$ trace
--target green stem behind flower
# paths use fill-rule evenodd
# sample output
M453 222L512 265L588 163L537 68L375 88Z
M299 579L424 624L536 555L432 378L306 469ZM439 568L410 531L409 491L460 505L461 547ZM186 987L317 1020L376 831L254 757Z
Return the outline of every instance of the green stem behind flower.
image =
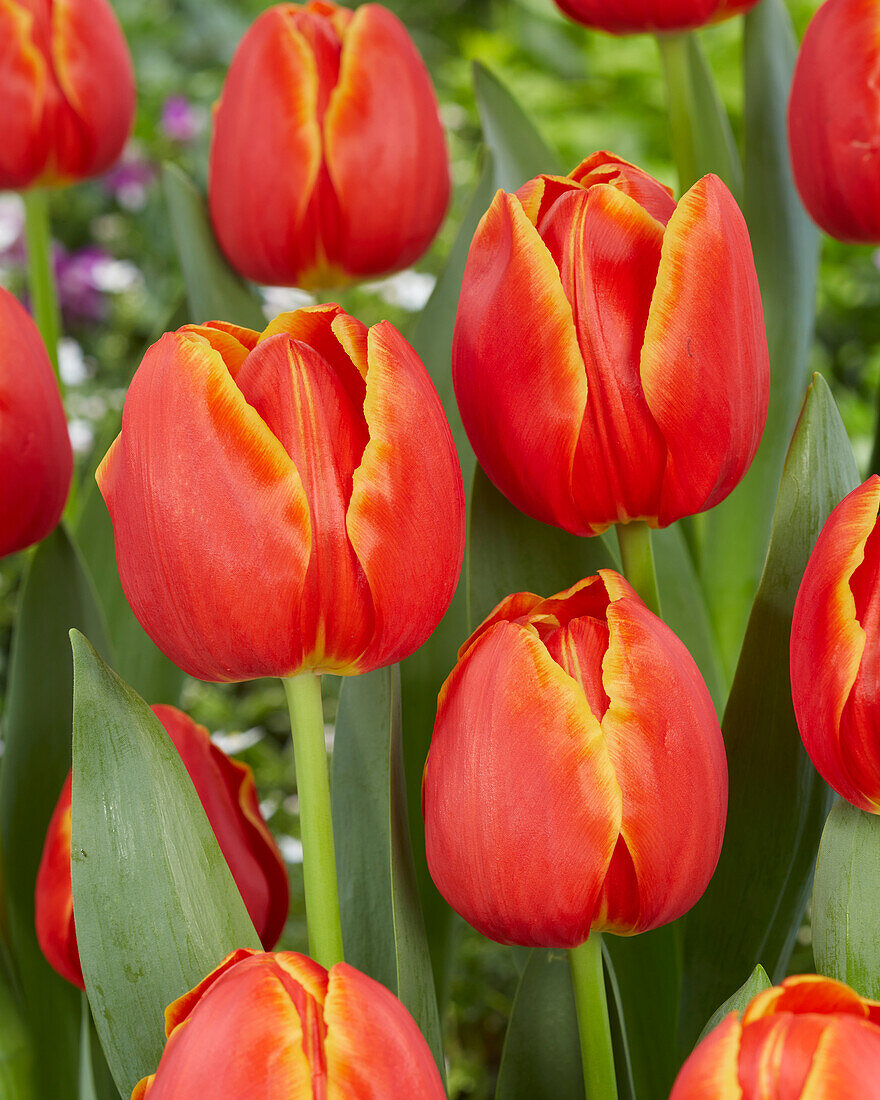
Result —
M683 194L700 176L693 123L694 115L693 90L688 53L689 45L687 34L660 34L657 38L667 86L670 134L673 157L678 174L680 190Z
M327 969L343 959L343 949L331 807L329 773L325 740L320 676L308 672L297 676L283 679L291 720L301 832L306 911L311 957Z
M569 951L584 1072L586 1100L617 1100L618 1095L604 975L601 933L593 932L585 943Z
M625 524L618 524L616 529L620 548L624 575L650 610L657 615L661 615L659 594L656 575L650 529L644 521L635 521Z
M24 192L25 214L25 230L29 287L34 317L44 341L53 368L58 377L58 346L61 330L61 323L52 256L52 245L48 206L48 192L40 189L32 189Z

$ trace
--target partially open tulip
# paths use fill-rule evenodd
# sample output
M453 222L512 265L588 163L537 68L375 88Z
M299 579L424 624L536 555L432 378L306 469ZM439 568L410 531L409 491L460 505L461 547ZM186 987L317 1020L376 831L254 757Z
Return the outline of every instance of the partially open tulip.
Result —
M754 7L758 0L555 0L559 8L572 19L587 26L620 35L644 32L676 32L690 30L740 14Z
M880 477L874 475L837 505L824 525L806 567L794 610L791 640L791 682L794 707L803 743L817 770L831 787L859 809L880 814L880 740L877 735L880 718L880 527Z
M39 331L28 313L8 291L0 288L0 460L0 557L24 548L48 535L58 523L68 496L72 475L73 457L62 401L50 361Z
M126 396L121 432L97 473L113 521L120 578L133 611L158 646L190 675L217 681L293 675L303 671L355 674L396 662L417 649L433 631L452 598L462 563L465 521L462 479L449 427L429 376L411 347L387 321L368 328L332 304L280 315L262 334L216 322L168 333L147 352Z
M616 523L641 520L658 527L717 505L740 481L760 443L768 406L769 366L761 301L747 227L733 198L717 176L703 177L676 205L669 190L641 170L609 154L597 152L567 177L539 176L512 195L499 191L473 238L461 291L453 347L453 379L463 422L480 464L499 490L528 515L576 534L593 535Z
M812 219L831 236L846 242L880 243L880 144L877 137L880 114L880 86L876 77L880 61L880 4L875 0L826 0L807 28L795 67L788 114L790 151L795 181L802 200Z
M457 665L443 686L422 785L428 862L434 882L453 908L482 933L503 943L568 948L584 943L592 930L628 935L658 927L685 913L704 892L720 854L727 809L726 755L710 696L691 656L670 629L646 608L629 584L613 570L606 570L549 599L523 592L504 600L461 648Z
M846 985L813 974L786 978L781 985L761 992L741 1014L731 1012L696 1048L680 1071L669 1100L880 1100L880 1004L862 998Z
M258 797L250 767L232 759L211 742L208 731L173 706L159 705L152 707L182 758L262 944L268 949L275 945L283 930L289 907L289 887L285 864L260 811ZM46 959L62 977L84 989L74 923L70 865L71 807L71 774L67 779L50 822L36 884L35 909L37 937Z
M262 283L324 287L400 269L416 260L432 241L447 207L450 187L448 157L436 97L426 68L404 26L387 8L368 3L353 11L326 0L311 0L304 4L279 4L264 12L245 35L234 56L216 114L210 160L209 201L216 236L230 261L242 274Z
M135 108L134 74L127 45L108 0L0 0L0 93L4 105L0 117L0 188L24 188L32 185L61 184L102 173L118 159L132 126Z
M384 1100L397 1096L410 1100L444 1100L445 1094L434 1059L417 1025L400 1001L381 984L343 962L328 970L302 955L290 952L267 954L241 949L233 953L197 986L167 1008L165 1019L168 1040L156 1073L137 1084L131 1100L177 1100L182 1097L210 1097L214 1100L320 1100L324 1098Z

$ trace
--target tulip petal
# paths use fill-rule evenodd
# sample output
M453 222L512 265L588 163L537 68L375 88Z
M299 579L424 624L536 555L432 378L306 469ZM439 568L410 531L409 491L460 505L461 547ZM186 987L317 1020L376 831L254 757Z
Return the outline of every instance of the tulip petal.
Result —
M648 406L666 441L668 455L659 515L660 526L715 505L732 490L750 464L760 441L768 409L769 365L762 307L747 228L735 200L717 177L707 175L682 198L668 224L642 353L641 378Z
M782 984L762 991L747 1007L743 1015L744 1024L777 1013L808 1014L844 1014L862 1018L869 1018L872 1011L880 1007L877 1003L863 998L847 985L829 978L812 975L796 975L785 979Z
M99 468L97 478L114 523L120 580L140 623L174 662L193 676L217 681L286 674L298 668L300 650L297 623L311 547L309 506L298 471L281 444L236 387L220 355L202 337L184 333L166 335L148 351L131 384L124 408L122 431Z
M404 268L419 256L433 238L445 212L449 197L448 157L436 98L427 70L403 24L389 10L375 3L358 7L345 32L339 81L332 93L324 122L324 154L331 183L339 201L338 256L330 254L347 272L360 276Z
M191 333L205 339L213 348L219 352L232 378L235 379L240 368L260 337L256 332L221 322L208 322L201 325L190 324L181 327L178 331L184 333Z
M843 1017L830 1021L820 1039L815 1052L811 1069L801 1092L792 1096L799 1100L880 1100L880 1029L865 1022Z
M274 335L285 333L294 339L310 346L332 366L336 375L346 390L352 403L359 408L363 406L366 390L364 381L367 369L367 326L347 314L337 304L327 304L280 314L266 328L259 338L262 342Z
M167 1006L164 1016L166 1037L170 1037L175 1030L188 1019L192 1011L202 998L221 976L238 964L258 954L255 950L242 948L230 953L197 985Z
M578 534L587 533L572 499L571 470L587 400L587 380L570 307L552 256L516 198L499 191L478 227L467 260L453 342L453 380L463 422L480 464L499 490L526 514ZM518 425L518 433L499 432L499 425Z
M0 67L4 108L0 116L0 187L17 189L28 185L40 176L50 155L51 133L46 121L45 112L50 91L48 70L44 56L35 44L33 31L34 15L15 0L0 0Z
M701 1042L690 1056L676 1079L669 1100L753 1100L745 1097L738 1079L738 1061L742 1029L735 1013L731 1013Z
M430 377L413 349L389 323L383 322L369 329L364 413L370 436L355 474L346 521L348 536L366 577L375 610L375 635L356 667L360 673L395 662L417 649L431 634L452 600L463 560L465 525L464 494L460 470L448 423Z
M613 5L606 0L555 0L559 7L574 20L616 34L629 34L643 32L667 32L689 30L704 25L715 13L720 0L614 0Z
M781 1100L801 1100L804 1086L811 1070L818 1045L831 1021L820 1016L794 1016L783 1013L758 1020L743 1028L739 1062L739 1081L746 1097L777 1097ZM826 1096L838 1099L838 1093L831 1093Z
M482 634L443 686L423 787L428 866L436 884L451 906L482 933L503 943L572 948L588 939L594 909L618 836L621 818L621 793L599 725L581 688L551 657L533 629L500 621Z
M35 894L35 922L37 938L41 949L52 967L64 978L81 989L85 988L74 927L71 876L71 801L72 777L69 773L50 821L37 876Z
M576 181L585 189L600 184L609 184L638 203L649 214L663 225L667 225L676 205L672 190L638 167L607 151L601 151L593 154L582 162L570 175L570 179Z

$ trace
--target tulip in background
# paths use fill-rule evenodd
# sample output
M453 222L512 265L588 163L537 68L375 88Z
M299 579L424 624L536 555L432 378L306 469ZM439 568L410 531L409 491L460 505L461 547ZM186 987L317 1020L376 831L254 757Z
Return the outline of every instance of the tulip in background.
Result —
M131 1100L169 1100L181 1097L211 1097L215 1100L320 1100L324 1097L356 1097L360 1100L384 1100L397 1095L412 1100L443 1100L445 1093L433 1057L415 1022L397 998L375 980L342 962L328 971L303 955L290 952L267 954L240 949L230 955L194 989L168 1007L165 1017L168 1041L156 1073L136 1086Z
M266 950L275 946L283 930L289 907L289 888L285 864L260 811L254 779L249 767L230 758L211 742L208 731L175 707L158 705L153 708L183 760L258 935ZM37 879L35 899L37 937L47 959L59 975L83 989L84 985L74 926L70 860L71 778L69 774L49 826Z
M0 540L0 557L22 549L44 538L59 522L71 485L73 457L62 400L43 341L29 314L9 292L0 287L0 332L4 349L0 358Z
M462 286L453 347L453 382L464 425L481 466L500 491L527 515L579 535L597 534L612 524L643 520L655 528L714 506L727 496L747 470L760 442L768 407L769 367L761 301L748 233L740 211L725 185L711 174L698 182L676 205L669 190L641 170L609 154L597 152L567 177L539 176L512 195L499 191L473 237Z
M425 251L439 227L448 204L450 184L448 158L436 97L427 70L403 24L385 7L368 3L353 11L324 0L310 0L305 5L279 4L260 15L236 50L216 114L210 160L209 201L216 236L234 268L261 283L316 287L388 273L408 266Z
M0 188L23 188L35 185L62 184L103 173L116 161L131 130L135 109L134 74L128 48L112 8L106 0L4 0L0 5L0 86L4 107L0 119Z
M880 145L877 140L880 92L876 74L880 63L880 4L875 0L826 0L807 27L798 57L791 92L788 117L791 160L798 191L811 217L828 235L847 242L880 243Z
M689 30L743 13L754 7L758 0L555 0L559 8L572 19L587 26L616 34L630 34L642 32L673 32Z
M781 985L766 990L753 999L742 1014L730 1013L696 1048L680 1071L669 1100L813 1100L880 1100L880 1004L862 998L845 985L813 975L789 977Z

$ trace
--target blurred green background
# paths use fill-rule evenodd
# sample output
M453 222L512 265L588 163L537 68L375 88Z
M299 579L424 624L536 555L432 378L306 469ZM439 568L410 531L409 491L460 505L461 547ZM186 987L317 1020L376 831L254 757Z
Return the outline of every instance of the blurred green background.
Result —
M54 194L51 203L65 335L61 356L67 407L80 470L88 477L145 345L158 335L182 300L183 288L157 173L163 160L174 161L204 185L212 108L234 48L251 21L267 4L248 0L114 0L134 57L140 97L136 129L122 162L104 178ZM436 81L451 150L455 195L448 219L434 246L413 272L345 293L344 304L369 324L387 316L406 332L428 294L453 238L475 176L480 135L471 86L471 62L481 60L508 85L570 167L597 148L611 149L674 184L668 147L665 95L656 43L647 36L616 40L567 23L548 0L387 0L410 29ZM880 252L824 241L813 365L831 382L863 471L870 463L880 371ZM182 704L255 769L264 808L292 869L293 906L284 946L305 949L296 808L286 710L279 682L217 687L188 680ZM517 974L512 954L460 925L451 1000L445 1020L452 1097L491 1097ZM702 39L737 133L741 122L741 20L702 31ZM0 283L24 295L21 201L16 195L0 195ZM25 554L0 562L0 710L6 675L11 625ZM267 316L307 301L297 293L273 288L265 292ZM818 4L814 0L789 0L799 35ZM798 969L812 967L807 946L794 961ZM328 683L328 715L332 717L335 687Z

